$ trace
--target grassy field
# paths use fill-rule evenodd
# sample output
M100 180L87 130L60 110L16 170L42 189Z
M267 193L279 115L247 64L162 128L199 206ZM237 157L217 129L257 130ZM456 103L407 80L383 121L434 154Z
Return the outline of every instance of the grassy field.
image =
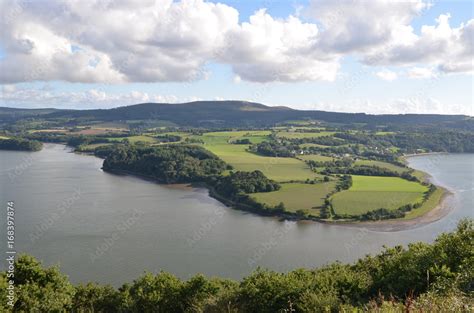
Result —
M113 122L104 122L96 124L90 126L93 128L102 129L107 129L119 131L122 130L127 130L129 129L129 125L125 123Z
M426 173L422 171L418 170L415 170L410 174L416 177L421 181L424 181L428 179L429 175Z
M95 148L102 146L105 146L112 145L112 143L96 143L98 144L93 144L85 145L81 146L77 151L82 152L94 152Z
M280 182L284 181L313 179L320 176L310 170L308 166L302 161L292 158L268 157L257 155L246 151L247 145L217 144L205 144L204 147L218 156L226 162L232 165L236 170L247 171L260 170L269 178Z
M422 215L430 211L440 204L441 200L443 196L446 192L447 191L440 187L438 187L436 191L432 194L430 196L427 200L421 207L413 210L407 213L403 219L412 219Z
M215 132L205 133L201 136L197 137L203 140L207 143L219 143L221 144L236 140L237 139L249 139L253 144L262 142L262 141L266 140L271 133L271 131L228 131L224 132Z
M395 132L387 131L378 131L380 132L376 132L376 135L382 136L387 135L391 135L396 134Z
M277 137L293 139L300 138L315 138L320 137L333 135L335 133L333 132L324 131L318 132L294 132L282 131L277 133Z
M306 161L306 160L310 160L318 162L325 162L334 160L334 158L326 156L320 155L301 155L297 157L299 158Z
M113 137L107 138L111 141L120 142L124 139L128 139L130 141L128 142L135 143L141 141L141 142L154 143L158 142L156 139L148 136L141 135L139 136L120 137Z
M315 216L319 215L319 208L323 206L326 195L333 190L334 190L336 182L332 181L332 182L312 184L292 183L286 183L281 185L281 189L277 191L266 193L257 193L250 195L255 199L260 202L273 206L277 205L281 202L283 202L287 210L291 212L295 212L301 209Z
M354 164L355 165L356 165L377 166L383 168L399 173L402 173L410 170L410 169L399 166L386 162L370 160L356 160Z
M246 151L248 145L229 144L228 140L239 138L249 138L252 142L265 140L270 133L269 131L240 131L236 132L220 132L206 133L201 136L195 136L191 137L201 139L205 142L204 147L218 156L237 170L246 171L260 170L269 178L282 182L294 180L303 181L307 179L313 179L321 176L311 171L303 161L292 158L270 157L261 156Z
M337 193L332 197L332 201L334 209L337 214L351 214L353 215L362 214L368 211L383 208L394 210L405 204L421 202L423 197L423 193L427 191L427 187L415 182L410 182L397 177L353 176L353 186L348 190Z

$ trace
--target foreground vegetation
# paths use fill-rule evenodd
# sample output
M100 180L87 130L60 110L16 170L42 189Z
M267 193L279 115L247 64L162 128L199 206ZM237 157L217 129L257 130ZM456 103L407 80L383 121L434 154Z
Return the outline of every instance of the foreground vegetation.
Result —
M16 294L13 310L7 305L7 291L8 279L5 272L0 273L0 311L5 312L207 312L371 312L472 312L474 308L474 225L472 220L465 220L459 223L456 231L440 235L433 244L417 243L404 247L387 248L378 255L365 257L352 264L333 263L317 269L299 269L286 273L281 273L260 269L239 281L216 278L210 279L198 274L185 282L166 272L156 274L148 273L117 289L107 285L99 285L95 283L73 286L57 267L43 268L37 260L30 256L22 256L17 260L14 281Z

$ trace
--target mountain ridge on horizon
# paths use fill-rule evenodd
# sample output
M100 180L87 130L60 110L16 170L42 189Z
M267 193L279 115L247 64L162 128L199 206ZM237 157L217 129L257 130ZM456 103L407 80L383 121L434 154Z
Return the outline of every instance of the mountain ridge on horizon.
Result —
M282 106L269 106L255 102L232 100L212 100L208 101L198 101L179 103L157 103L149 102L104 109L71 109L39 108L33 109L0 107L0 120L20 119L26 117L40 116L45 119L58 118L77 118L108 121L123 120L148 120L153 119L171 122L179 126L216 126L221 127L226 126L235 127L255 125L267 126L292 120L316 120L331 123L351 124L355 123L372 124L409 124L466 123L471 124L473 120L472 116L462 115L420 114L378 114L335 112L316 110L303 110Z

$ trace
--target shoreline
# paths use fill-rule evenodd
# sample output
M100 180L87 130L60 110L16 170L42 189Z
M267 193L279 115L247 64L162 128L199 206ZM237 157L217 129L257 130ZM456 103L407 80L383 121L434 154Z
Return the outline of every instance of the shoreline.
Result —
M374 221L347 221L327 220L311 217L300 217L287 212L283 213L268 212L268 213L246 208L214 192L212 187L202 182L196 182L169 184L154 177L124 170L105 169L101 167L102 171L121 176L130 176L135 177L164 186L171 188L202 188L208 190L208 196L215 199L227 207L237 210L261 216L271 217L289 221L304 222L315 222L323 224L361 228L366 228L370 230L384 232L393 232L406 230L421 227L437 221L447 215L453 208L447 205L448 200L455 194L448 187L440 186L435 187L442 189L443 193L438 203L435 207L421 215L410 219L393 219ZM440 154L449 154L444 152L432 152L402 156L403 159L416 156ZM432 178L431 174L424 172L426 175L424 180L432 182ZM94 154L84 153L79 153L84 155L95 156ZM72 153L77 153L73 149Z
M443 194L438 204L434 208L423 214L414 218L405 220L401 219L394 219L375 221L354 222L350 221L345 222L331 221L326 223L329 224L359 228L365 228L372 231L385 232L394 232L418 228L432 223L438 221L450 213L454 208L447 203L454 195L454 193L443 187L437 186L437 188L443 188Z

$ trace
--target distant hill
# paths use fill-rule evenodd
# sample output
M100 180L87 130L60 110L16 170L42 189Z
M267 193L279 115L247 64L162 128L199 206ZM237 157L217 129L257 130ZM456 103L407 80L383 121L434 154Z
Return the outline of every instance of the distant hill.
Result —
M132 120L157 120L168 121L180 126L205 127L234 127L257 126L268 126L291 120L311 119L325 122L347 124L360 123L372 125L437 125L441 124L451 127L473 129L473 118L461 115L408 114L404 115L371 115L363 113L343 113L309 110L297 110L286 107L272 107L257 103L241 101L197 101L186 103L145 103L109 109L79 110L56 110L52 109L36 110L31 110L31 114L27 114L29 110L21 109L21 113L25 116L39 115L43 118L76 118L105 121ZM3 111L13 109L0 108L0 118Z
M62 110L51 108L30 109L18 108L0 107L0 120L15 119L26 117L31 117L48 114L59 111L61 111Z

